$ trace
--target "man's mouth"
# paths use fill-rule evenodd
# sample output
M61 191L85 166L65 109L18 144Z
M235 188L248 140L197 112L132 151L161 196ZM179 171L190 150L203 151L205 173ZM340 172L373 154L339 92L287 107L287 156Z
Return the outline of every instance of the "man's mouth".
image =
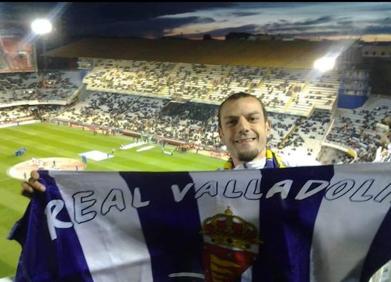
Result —
M242 138L235 140L235 143L240 144L251 142L256 140L256 138L254 137L252 138Z

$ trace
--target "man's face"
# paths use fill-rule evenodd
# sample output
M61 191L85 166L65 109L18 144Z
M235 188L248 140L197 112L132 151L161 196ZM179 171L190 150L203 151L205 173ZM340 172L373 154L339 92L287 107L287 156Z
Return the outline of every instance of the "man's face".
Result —
M227 146L227 148L233 159L235 165L257 159L263 158L265 155L267 136L269 131L269 124L265 121L262 108L260 103L256 98L250 97L246 97L226 102L221 109L220 113L221 123L221 128L219 128L219 133L223 144Z

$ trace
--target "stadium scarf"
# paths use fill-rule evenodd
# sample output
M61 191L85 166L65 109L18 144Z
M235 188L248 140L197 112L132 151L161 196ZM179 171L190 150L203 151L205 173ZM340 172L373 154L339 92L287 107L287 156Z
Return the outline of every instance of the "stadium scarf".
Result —
M137 172L76 172L42 171L40 180L48 189L34 196L21 220L16 224L11 236L23 245L15 281L253 281L298 281L302 282L317 281L367 281L377 269L391 259L391 216L390 211L391 189L391 163L286 168L282 169L238 170L207 172L171 172L159 173Z
M274 152L271 149L267 148L266 151L266 162L264 168L284 168L285 166L283 162L279 156ZM229 170L234 168L234 166L232 158L230 158L226 163L225 161L224 168L225 170Z

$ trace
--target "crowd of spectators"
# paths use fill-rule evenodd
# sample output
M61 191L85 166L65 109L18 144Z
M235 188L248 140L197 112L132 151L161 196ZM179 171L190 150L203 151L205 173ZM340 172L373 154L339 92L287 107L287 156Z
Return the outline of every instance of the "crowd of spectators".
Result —
M330 123L331 116L329 112L325 111L316 111L308 118L303 118L300 126L298 129L298 133L302 135L308 136L309 139L317 140L321 140L325 137L326 131Z
M176 140L208 149L220 149L222 145L218 135L217 112L217 106L212 104L204 104L189 102L178 102L172 100L114 93L98 92L91 92L84 95L83 99L69 106L24 106L4 108L0 111L0 122L7 122L30 117L39 116L44 120L59 120L67 122L78 123L95 128L101 128L131 131L158 138L163 138ZM391 116L391 109L385 102L380 102L379 106L355 110L338 110L339 114L334 117L334 124L327 136L327 141L349 147L358 153L357 162L369 162L375 159L376 151L380 143L380 136L376 129L377 124L383 121L387 116ZM331 125L331 112L317 110L308 118L272 112L268 113L272 126L269 143L273 148L284 150L288 149L292 152L297 151L297 148L304 148L303 153L314 158L319 154L322 144ZM330 162L352 161L348 156L341 154L331 158Z
M215 117L217 114L217 106L213 105L193 103L188 102L184 103L180 103L170 102L164 107L159 115L155 133L161 136L165 136L172 139L186 140L199 146L205 146L214 147L218 146L220 142L217 129Z
M88 90L143 95L155 97L163 97L196 102L219 104L228 95L235 92L243 91L251 93L263 99L269 112L290 113L296 115L309 116L315 108L331 110L335 102L339 86L338 73L334 72L327 75L319 76L311 75L311 71L305 70L289 70L277 68L267 68L240 66L216 65L130 61L99 60L90 72L84 77L83 81L86 85Z
M7 107L17 105L46 103L44 104L56 103L60 102L64 103L74 96L76 90L80 87L81 83L80 75L78 71L71 71L67 72L34 73L8 74L0 74L0 107Z
M365 107L353 110L340 110L338 115L335 118L335 122L330 132L327 136L327 140L350 147L356 151L357 155L357 161L364 162L374 161L378 147L382 145L381 142L382 133L377 129L377 125L382 122L385 118L391 116L391 106L388 99L378 99L373 103L369 102Z
M16 120L40 117L45 120L59 120L69 122L75 122L92 127L131 131L155 137L172 139L210 149L220 149L222 145L218 136L217 105L229 94L239 91L245 91L260 97L265 102L273 128L268 142L272 147L280 149L289 148L292 152L301 147L305 149L305 155L317 156L328 132L327 141L341 144L354 150L358 153L357 161L373 161L379 144L379 137L375 128L377 123L391 114L390 108L384 103L379 106L356 110L339 110L332 123L331 108L334 104L339 85L338 72L330 73L317 78L311 71L234 66L151 62L101 60L83 80L87 90L78 97L78 101L67 106L40 106L37 102L34 107L20 106L10 107L9 103L20 101L20 105L30 105L26 101L50 102L67 99L81 86L80 74L76 72L55 72L43 74L30 73L22 74L6 74L0 77L0 108L4 107L0 113L0 122L4 123Z
M217 111L217 106L213 105L205 105L193 103L177 103L164 99L100 92L92 92L86 99L72 106L66 108L60 113L54 114L49 118L73 122L77 121L85 125L100 128L113 128L166 138L173 139L204 146L216 146L219 141L217 130L217 121L215 118ZM215 124L216 128L211 129Z
M283 138L287 136L289 132L293 129L299 118L298 116L289 115L285 114L277 113L269 113L268 117L271 123L271 131L269 139L269 144L270 144L274 147L278 147L281 142L282 142Z
M114 128L134 131L136 132L149 131L164 104L167 103L167 100L161 99L113 93L106 93L92 92L87 96L85 100L68 107L54 117L61 120L68 121L78 121L83 124L97 127L110 128Z
M34 116L32 110L27 106L19 106L21 107L16 107L0 108L0 126L4 124L18 123L19 122L26 120L30 120L34 118Z

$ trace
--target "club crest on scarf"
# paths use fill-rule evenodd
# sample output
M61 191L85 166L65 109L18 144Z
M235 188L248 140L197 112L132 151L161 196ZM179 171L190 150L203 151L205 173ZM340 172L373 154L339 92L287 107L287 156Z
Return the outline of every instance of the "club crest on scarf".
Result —
M258 238L258 231L254 225L237 216L233 215L232 210L228 207L223 214L221 213L205 219L203 223L203 229L202 233L204 237L203 258L203 264L205 276L205 281L210 282L227 282L236 281L246 269L252 265L258 252L258 245L262 243Z

